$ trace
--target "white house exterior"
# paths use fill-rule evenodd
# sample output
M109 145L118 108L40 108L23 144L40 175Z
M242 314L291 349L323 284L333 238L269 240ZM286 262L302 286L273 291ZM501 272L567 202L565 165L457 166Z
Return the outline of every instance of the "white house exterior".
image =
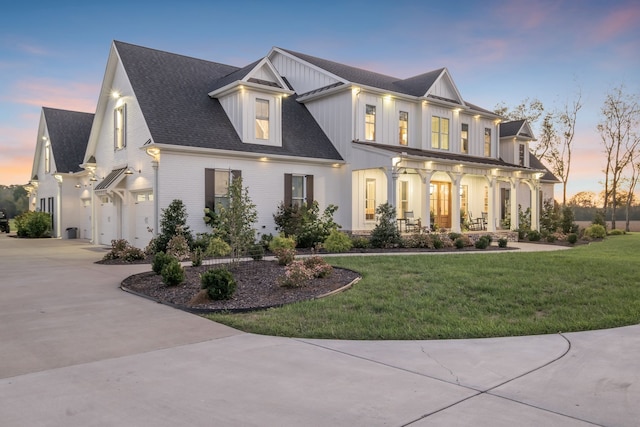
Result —
M92 188L81 184L88 176L88 172L80 167L86 148L86 144L93 121L94 114L42 107L29 191L29 209L50 213L52 218L52 237L63 237L90 238L92 229L90 222L86 221L86 215L90 214L90 203L92 196Z
M275 47L267 55L242 69L115 41L112 45L96 111L81 163L83 173L74 176L80 189L71 205L85 207L58 228L78 227L97 244L109 244L112 239L123 238L143 248L157 231L161 211L175 199L182 199L188 211L188 224L195 233L208 231L202 219L204 207L212 207L225 196L229 180L240 175L258 212L257 232L275 233L273 215L281 202L288 204L316 200L322 210L331 203L340 207L333 217L346 231L365 232L375 227L375 207L386 202L395 205L400 219L409 211L425 225L430 224L460 232L462 211L479 218L482 212L489 218L487 231L496 231L511 217L510 228L517 228L518 208L531 208L533 225L537 226L541 199L552 198L555 179L529 152L528 143L534 139L526 122L501 123L501 117L465 101L445 68L403 80ZM45 191L42 182L37 191Z

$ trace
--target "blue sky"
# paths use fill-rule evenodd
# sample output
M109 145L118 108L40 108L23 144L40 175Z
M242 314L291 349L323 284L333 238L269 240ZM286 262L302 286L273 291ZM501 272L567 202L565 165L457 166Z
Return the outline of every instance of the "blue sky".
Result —
M94 112L112 39L242 67L265 55L273 45L403 78L447 66L464 99L491 110L501 101L512 107L527 98L539 98L547 109L561 108L581 88L583 107L579 114L568 193L601 190L604 162L599 135L596 130L604 97L613 88L623 84L628 92L640 94L640 4L637 0L617 1L450 1L332 1L316 2L286 1L207 1L155 2L115 0L93 4L85 1L41 2L17 2L0 14L0 184L23 184L29 181L41 106Z

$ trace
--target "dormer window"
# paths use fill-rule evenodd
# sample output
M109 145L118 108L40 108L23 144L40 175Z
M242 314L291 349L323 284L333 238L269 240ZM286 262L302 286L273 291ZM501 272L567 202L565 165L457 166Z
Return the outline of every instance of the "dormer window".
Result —
M523 144L519 144L519 166L525 166L525 145Z
M49 141L48 143L47 141L45 145L44 158L44 163L45 173L50 173L51 167L51 161L50 154L51 150Z
M269 105L269 101L264 99L256 98L255 101L255 138L261 140L267 140L270 138L269 133L270 124Z
M120 150L126 147L126 104L122 104L114 109L114 150Z

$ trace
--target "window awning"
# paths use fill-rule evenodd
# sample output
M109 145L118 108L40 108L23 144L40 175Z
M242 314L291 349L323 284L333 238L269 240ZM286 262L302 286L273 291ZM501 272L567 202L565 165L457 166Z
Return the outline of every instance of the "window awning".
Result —
M95 188L95 192L103 192L112 191L115 186L124 178L124 173L127 168L123 167L124 168L115 169L110 172Z

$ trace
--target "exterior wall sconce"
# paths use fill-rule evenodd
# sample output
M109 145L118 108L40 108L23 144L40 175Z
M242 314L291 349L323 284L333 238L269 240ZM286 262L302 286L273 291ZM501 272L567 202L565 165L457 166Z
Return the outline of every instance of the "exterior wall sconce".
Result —
M98 179L94 176L93 175L90 179L91 182L96 182L97 180Z
M135 171L136 172L141 173L141 170L134 170L130 167L129 167L125 170L124 174L127 175L133 175Z
M75 188L81 188L81 185L79 184L75 184Z

